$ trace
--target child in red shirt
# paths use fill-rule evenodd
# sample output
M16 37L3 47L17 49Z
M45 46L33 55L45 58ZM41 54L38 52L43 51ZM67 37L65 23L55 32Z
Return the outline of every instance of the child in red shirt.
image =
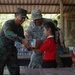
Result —
M55 55L56 54L56 50L55 37L55 28L54 23L50 22L46 22L48 23L45 23L44 28L44 32L46 36L47 34L47 37L44 41L40 48L40 52L43 54L42 59L43 57L43 62L42 67L45 68L56 68L57 66Z

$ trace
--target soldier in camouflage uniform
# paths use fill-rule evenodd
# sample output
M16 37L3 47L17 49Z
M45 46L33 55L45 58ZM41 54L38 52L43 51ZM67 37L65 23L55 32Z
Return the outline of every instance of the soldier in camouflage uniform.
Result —
M33 21L31 22L29 28L28 26L27 33L28 33L27 38L30 38L38 40L44 40L46 37L43 32L43 26L45 22L51 21L53 20L42 18L42 16L41 11L37 9L38 10L32 10L31 14L32 16ZM41 68L42 62L42 54L39 52L33 51L32 56L31 54L30 62L28 68Z
M57 50L56 53L56 57L57 67L60 68L58 67L63 67L63 64L60 57L58 53L58 50L60 50L64 47L61 46L60 34L59 36L60 32L59 34L60 30L61 29L57 27L58 23L58 22L59 21L55 20L53 21L56 27L56 46Z
M6 21L4 24L0 33L0 75L3 75L4 66L6 65L7 66L9 71L11 75L20 75L19 70L19 66L17 56L17 50L15 46L14 45L15 41L18 41L24 44L24 46L27 46L25 47L30 48L30 46L27 40L25 39L23 29L21 25L25 20L25 19L27 16L26 17L27 11L26 10L19 8L18 7L16 14L15 15L15 19Z

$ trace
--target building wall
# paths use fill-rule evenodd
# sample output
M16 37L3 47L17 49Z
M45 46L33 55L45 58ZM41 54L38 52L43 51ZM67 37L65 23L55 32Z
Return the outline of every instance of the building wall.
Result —
M73 42L73 38L75 35L75 14L73 13L69 13L65 15L64 18L64 32L65 30L64 38L66 47L73 46L74 46Z

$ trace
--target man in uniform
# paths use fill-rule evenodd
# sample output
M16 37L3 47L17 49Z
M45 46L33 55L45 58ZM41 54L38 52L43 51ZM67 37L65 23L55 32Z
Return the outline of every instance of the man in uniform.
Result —
M27 35L28 33L27 38L30 38L38 40L44 40L46 37L43 32L43 26L45 22L51 21L53 20L42 18L42 16L41 11L37 9L34 10L33 9L31 13L33 21L31 22L27 30ZM42 62L42 54L39 52L33 51L32 56L31 54L30 62L28 68L41 68Z
M15 19L6 21L4 24L0 33L0 75L3 75L4 66L6 65L7 66L9 71L11 75L20 75L19 71L19 67L17 55L17 50L15 46L14 45L15 41L17 41L23 43L25 47L27 47L29 50L30 46L30 45L26 39L25 40L23 28L21 25L25 20L25 18L27 18L26 14L27 16L27 11L23 9L19 8L18 8L16 13L15 14Z
M57 67L63 67L63 64L59 55L59 50L63 50L63 47L61 45L60 32L60 28L57 27L58 23L58 21L56 20L52 21L54 22L56 29L56 46L57 50L56 53L56 57Z

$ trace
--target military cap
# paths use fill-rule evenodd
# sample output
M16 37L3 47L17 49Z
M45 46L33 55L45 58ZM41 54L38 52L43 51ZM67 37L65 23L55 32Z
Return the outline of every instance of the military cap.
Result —
M19 14L23 17L28 18L27 14L27 10L21 8L17 8L17 13Z
M32 10L31 14L32 16L33 21L34 20L39 19L43 18L42 17L41 11L38 9L34 9L36 10Z

